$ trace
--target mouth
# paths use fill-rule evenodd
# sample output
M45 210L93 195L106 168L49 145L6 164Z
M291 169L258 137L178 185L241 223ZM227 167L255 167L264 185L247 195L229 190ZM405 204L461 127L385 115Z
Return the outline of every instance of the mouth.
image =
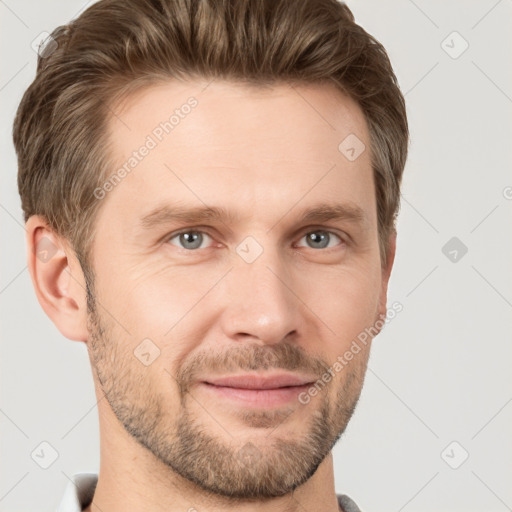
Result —
M217 378L209 378L200 382L201 388L218 399L226 399L236 403L240 406L265 409L279 407L298 399L298 395L308 389L317 380L309 376L302 376L290 374L277 374L269 376L264 376L253 374L237 375Z

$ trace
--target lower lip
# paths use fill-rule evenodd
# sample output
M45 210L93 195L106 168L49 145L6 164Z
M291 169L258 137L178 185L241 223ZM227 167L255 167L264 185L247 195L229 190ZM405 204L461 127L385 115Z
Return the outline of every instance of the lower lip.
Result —
M270 389L254 389L238 388L219 386L203 382L200 386L207 391L214 394L219 397L226 398L251 407L268 408L281 406L298 399L298 395L309 388L311 384Z

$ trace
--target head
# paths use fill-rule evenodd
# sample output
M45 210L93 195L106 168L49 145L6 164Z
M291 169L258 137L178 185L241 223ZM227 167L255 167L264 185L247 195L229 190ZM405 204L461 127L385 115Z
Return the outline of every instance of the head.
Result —
M383 46L356 24L347 6L334 0L210 1L184 0L102 0L53 33L53 50L39 57L36 78L24 95L14 122L14 140L19 162L18 182L27 229L30 273L41 305L65 337L87 343L97 389L105 394L103 411L159 464L211 493L237 498L258 499L284 495L309 480L342 434L355 408L362 387L371 343L370 336L346 365L335 364L359 336L386 316L387 285L393 263L401 178L407 155L408 131L404 101ZM225 376L272 376L291 373L305 385L264 404L226 394L225 386L211 386ZM50 249L40 258L39 247Z

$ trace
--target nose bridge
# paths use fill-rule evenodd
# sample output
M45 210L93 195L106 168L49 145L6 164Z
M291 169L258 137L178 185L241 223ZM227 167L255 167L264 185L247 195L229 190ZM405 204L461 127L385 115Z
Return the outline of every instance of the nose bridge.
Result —
M226 291L225 331L232 337L248 335L270 344L277 343L298 328L299 318L299 312L298 307L300 303L289 288L293 288L285 262L277 247L273 247L268 242L264 246L252 237L248 237L237 248L237 253L234 260L234 267L230 274Z

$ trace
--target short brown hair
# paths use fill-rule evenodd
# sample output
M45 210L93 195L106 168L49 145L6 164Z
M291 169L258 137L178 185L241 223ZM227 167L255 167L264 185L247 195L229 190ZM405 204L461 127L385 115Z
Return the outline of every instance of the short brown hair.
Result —
M36 78L24 94L14 121L13 137L18 159L18 185L25 221L34 214L43 216L55 232L69 240L83 267L89 263L96 217L101 203L93 192L113 170L109 157L106 128L109 111L115 100L143 86L174 78L220 78L258 85L286 82L299 84L329 82L356 101L363 111L370 132L370 145L376 193L381 261L386 264L387 242L394 229L400 202L400 184L407 156L409 133L404 99L386 52L382 45L355 22L353 14L346 5L335 0L102 0L87 9L75 20L54 30L52 52L39 53Z

